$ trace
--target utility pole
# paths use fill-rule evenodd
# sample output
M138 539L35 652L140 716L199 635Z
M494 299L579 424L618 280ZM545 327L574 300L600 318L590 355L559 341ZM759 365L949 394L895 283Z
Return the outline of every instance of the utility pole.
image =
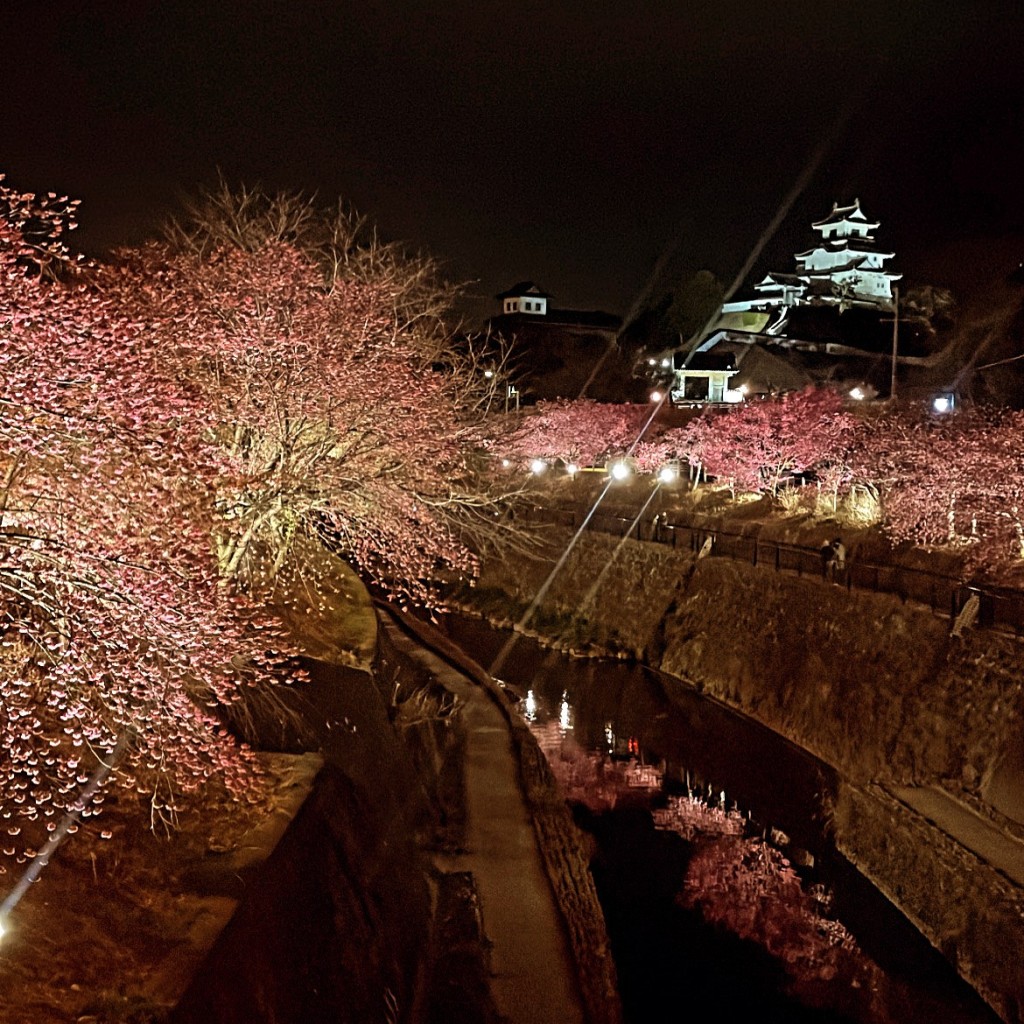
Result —
M897 395L897 360L898 338L899 310L899 287L895 285L893 289L894 297L893 330L892 339L892 355L890 401L894 402Z

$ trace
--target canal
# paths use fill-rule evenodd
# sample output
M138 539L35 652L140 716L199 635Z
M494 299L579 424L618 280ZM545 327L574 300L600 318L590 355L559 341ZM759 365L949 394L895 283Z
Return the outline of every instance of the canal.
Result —
M761 725L645 666L617 661L572 658L517 636L499 671L563 786L575 819L593 843L592 869L606 919L627 1021L633 1024L671 1020L824 1022L990 1024L998 1019L903 916L836 852L830 837L830 806L837 779L829 767ZM450 638L484 667L491 666L511 636L476 619L451 615L439 623Z

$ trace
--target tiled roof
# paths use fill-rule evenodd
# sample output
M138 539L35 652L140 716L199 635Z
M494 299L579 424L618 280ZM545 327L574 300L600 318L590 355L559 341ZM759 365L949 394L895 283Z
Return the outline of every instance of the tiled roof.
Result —
M858 238L848 239L830 240L804 252L796 254L795 259L805 259L818 252L822 251L834 254L845 252L877 255L886 258L890 258L895 254L891 252L884 252L878 249L877 244L873 239Z
M685 353L677 352L674 355L674 369L681 370L685 366L686 370L701 371L725 371L734 370L736 365L736 358L732 352L695 352L687 363Z
M530 295L532 297L552 298L550 294L543 291L532 281L526 280L515 284L509 289L495 296L496 299L500 299Z
M834 202L832 212L824 219L817 222L812 222L812 227L818 228L841 222L845 220L862 222L873 227L879 226L879 222L868 222L860 208L859 199L855 199L853 204L841 208Z
M772 284L793 286L803 284L803 280L798 274L780 273L772 272L765 276L764 280L754 287L760 288L764 288L768 287Z

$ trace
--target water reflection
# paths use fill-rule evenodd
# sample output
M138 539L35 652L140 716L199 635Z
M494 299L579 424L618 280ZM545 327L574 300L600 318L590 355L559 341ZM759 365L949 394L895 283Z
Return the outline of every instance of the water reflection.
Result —
M832 901L824 885L805 883L784 853L752 829L749 818L736 806L728 808L724 790L664 795L664 768L630 755L613 756L607 748L586 751L561 727L561 719L547 719L540 713L530 727L569 800L595 815L610 815L618 808L649 807L653 829L678 835L688 845L674 901L683 910L696 913L702 921L756 946L785 966L780 984L785 998L822 1003L864 1021L888 1020L887 1014L871 1008L888 986L878 966L862 953L850 932L830 915Z
M520 638L510 649L501 673L525 695L521 707L581 823L598 845L593 868L608 923L628 1017L634 1022L662 1019L665 1002L681 999L696 1016L722 1021L758 1019L965 1024L996 1019L884 899L859 878L831 848L824 811L837 783L830 769L775 734L714 701L638 665L571 659ZM447 623L449 634L483 664L508 641L506 635L478 621L454 619ZM827 886L839 879L834 902ZM851 923L861 948L841 921Z
M563 691L562 698L559 707L559 730L563 733L573 729L572 716L572 710L565 691Z
M524 703L524 714L525 720L529 723L535 722L537 717L537 703L535 693L531 688L527 693Z
M554 722L584 749L603 750L615 758L635 757L643 763L660 765L667 793L698 790L719 800L723 791L767 828L778 827L803 848L814 849L822 845L821 806L828 801L834 786L833 772L781 738L722 705L676 684L668 694L659 675L635 664L574 659L519 638L503 665L503 678L524 695L525 716L529 722ZM451 635L483 664L505 643L504 635L481 622L451 618L446 624Z

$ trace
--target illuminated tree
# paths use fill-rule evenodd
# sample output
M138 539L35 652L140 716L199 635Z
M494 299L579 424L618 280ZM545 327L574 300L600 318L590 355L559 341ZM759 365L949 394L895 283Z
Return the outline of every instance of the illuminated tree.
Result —
M692 426L693 451L711 475L733 481L736 487L749 492L776 495L780 484L787 475L821 469L833 478L846 479L845 454L853 429L853 418L842 412L842 399L832 390L809 388L777 400L749 403L725 413L712 415Z
M215 710L236 700L241 683L267 681L280 643L277 631L218 583L209 544L207 453L178 424L197 409L191 397L142 355L146 347L136 320L117 307L88 271L77 271L63 240L75 207L62 197L19 194L0 185L0 463L0 684L5 714L0 725L0 808L13 852L36 848L55 814L71 804L86 774L121 741L120 783L150 793L154 813L174 817L175 792L195 789L214 777L240 793L250 767L246 754L227 734Z
M501 452L510 460L527 464L535 458L573 462L586 466L601 464L606 458L626 452L638 441L653 412L649 405L599 403L591 400L540 401L524 418L517 430L502 441Z
M121 279L126 300L152 281L136 310L145 322L153 360L190 392L202 414L182 426L220 452L216 499L218 544L223 571L233 577L275 576L300 536L323 539L384 587L419 601L430 601L442 576L474 574L475 558L460 539L460 523L494 501L488 494L472 491L471 452L485 441L477 421L461 418L447 375L428 368L409 350L387 294L372 285L339 279L326 283L315 260L288 243L271 241L255 251L230 246L205 254L168 252L155 246L135 256L130 273Z
M507 428L503 413L508 377L508 349L495 339L475 343L450 329L447 317L455 291L431 258L382 240L368 224L343 205L325 212L300 195L230 187L222 182L191 205L188 221L172 226L170 250L151 249L134 260L140 280L161 282L149 291L147 316L175 364L177 377L198 387L209 410L207 422L230 461L220 496L222 556L228 572L252 572L245 560L255 553L272 576L301 533L325 539L382 586L420 601L434 600L439 579L474 574L477 552L517 548L523 536L501 512L515 495L484 473L480 452Z
M946 418L910 409L899 409L865 423L859 428L851 459L856 476L875 487L882 503L884 527L894 541L929 546L950 546L964 549L966 568L1001 573L1024 560L1024 414L978 410Z

